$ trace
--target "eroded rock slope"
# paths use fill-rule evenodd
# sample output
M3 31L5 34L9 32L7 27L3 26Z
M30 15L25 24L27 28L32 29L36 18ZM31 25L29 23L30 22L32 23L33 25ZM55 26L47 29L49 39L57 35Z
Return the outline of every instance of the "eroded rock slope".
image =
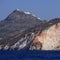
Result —
M48 21L43 21L38 18L37 17L33 15L28 12L18 11L20 10L16 10L12 12L5 20L1 21L0 22L0 51L1 49L5 50L9 50L7 49L12 50L60 50L60 18L56 18Z

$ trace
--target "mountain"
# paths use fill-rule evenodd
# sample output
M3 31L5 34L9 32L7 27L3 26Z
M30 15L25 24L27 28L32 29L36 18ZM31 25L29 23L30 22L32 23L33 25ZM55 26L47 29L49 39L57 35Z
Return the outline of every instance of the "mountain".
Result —
M39 18L38 18L34 15L29 12L25 12L21 11L18 9L15 10L10 14L7 16L7 18L1 21L0 22L0 49L6 50L10 49L8 50L60 50L60 18L58 18L52 19L48 21L46 20L47 21L42 20Z
M1 38L5 38L6 35L8 37L13 36L19 33L20 32L22 32L26 30L27 29L34 27L36 25L41 24L39 23L43 22L38 19L36 18L38 17L35 17L31 14L24 13L23 11L16 10L12 12L5 20L1 21L0 26L0 32L1 30L0 36L4 36L3 35L5 36ZM9 35L9 33L10 33L10 34Z
M35 26L42 25L43 23L40 19L28 12L24 12L17 9L15 10L10 14L9 15L7 18L1 21L0 22L0 45L3 45L4 46L8 44L10 46L11 46L17 42L17 40L18 42L20 38L25 37L23 36L31 31L31 29L33 29L32 32L33 31Z

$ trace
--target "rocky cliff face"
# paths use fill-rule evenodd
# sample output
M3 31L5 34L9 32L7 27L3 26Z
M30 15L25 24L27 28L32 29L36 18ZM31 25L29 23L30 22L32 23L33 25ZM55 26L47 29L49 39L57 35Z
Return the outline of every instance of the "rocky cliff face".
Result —
M0 22L0 51L1 49L5 50L9 50L7 49L12 50L60 50L60 19L58 18L47 21L43 21L39 19L35 16L34 16L28 12L18 11L20 10L16 10L14 11L4 20Z
M37 49L40 50L41 47L41 50L60 50L60 22L59 22L60 20L58 21L57 20L54 20L53 22L49 22L49 24L53 24L53 25L50 26L50 27L47 28L47 29L42 30L42 32L37 37L35 37L35 39L34 39L33 43L31 44L30 49L33 50L35 49L35 50ZM36 44L36 43L38 44L38 47L36 47L37 45L35 46L34 44ZM41 46L39 46L39 43L41 44ZM55 22L55 24L53 24ZM32 47L32 46L34 46ZM56 21L56 22L55 21ZM33 48L34 47L34 48ZM39 48L38 48L39 47Z

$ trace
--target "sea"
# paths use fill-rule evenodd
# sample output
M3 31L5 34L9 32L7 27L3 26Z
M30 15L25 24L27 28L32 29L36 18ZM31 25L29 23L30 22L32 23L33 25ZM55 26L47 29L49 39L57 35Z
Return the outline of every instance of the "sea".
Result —
M39 51L33 50L35 51L25 50L1 50L0 53L0 60L60 60L60 51L55 51L57 50L53 51L52 50L50 51Z

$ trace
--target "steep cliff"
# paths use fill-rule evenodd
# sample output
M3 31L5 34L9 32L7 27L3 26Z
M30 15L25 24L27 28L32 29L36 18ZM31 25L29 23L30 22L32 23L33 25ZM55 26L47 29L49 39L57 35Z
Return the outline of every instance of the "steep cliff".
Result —
M60 19L54 19L54 20L52 20L47 23L46 28L42 30L42 32L37 37L36 36L34 40L30 47L31 50L35 50L38 49L38 50L41 49L41 50L60 50ZM41 46L39 46L39 42L40 42ZM34 44L36 44L37 42L38 46L37 45L36 46ZM32 47L32 46L34 46ZM35 47L33 48L33 47ZM36 46L37 46L37 47ZM39 47L39 48L38 47Z

